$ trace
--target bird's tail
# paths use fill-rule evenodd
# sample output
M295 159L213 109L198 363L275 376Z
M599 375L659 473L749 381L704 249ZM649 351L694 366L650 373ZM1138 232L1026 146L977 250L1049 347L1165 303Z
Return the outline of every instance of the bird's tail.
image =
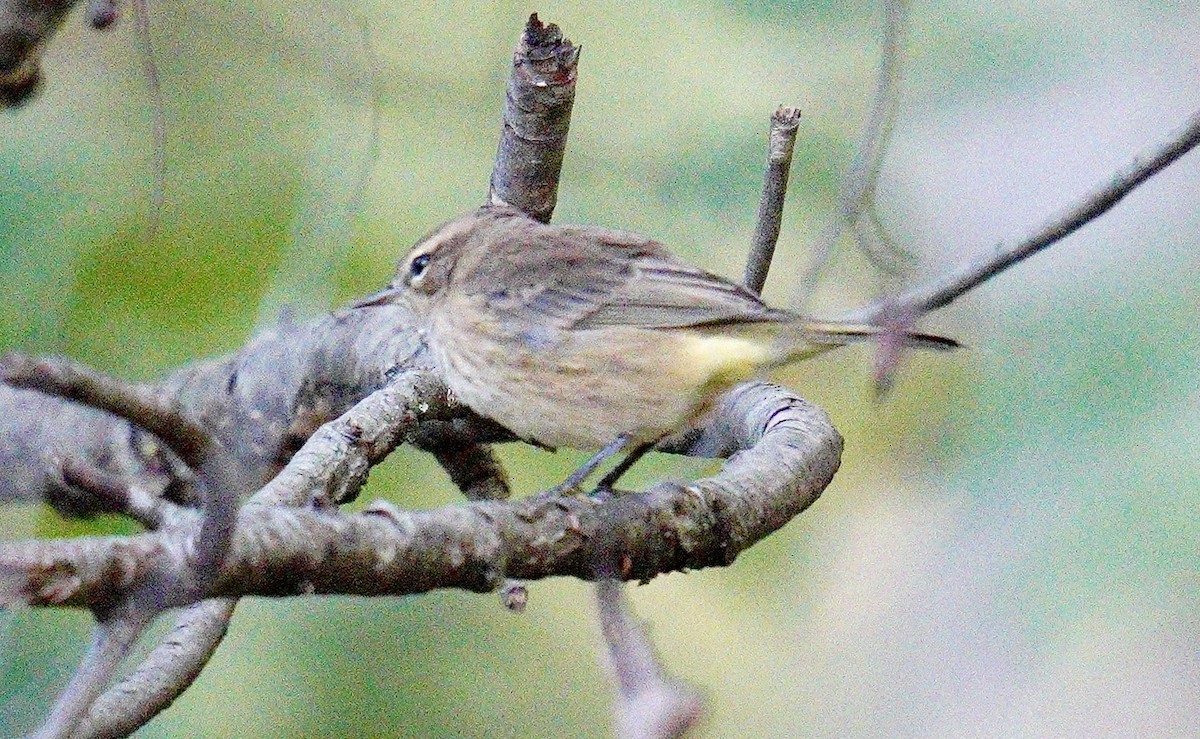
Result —
M870 341L886 342L897 341L904 347L926 350L951 351L963 347L957 340L939 335L868 324L804 319L792 322L779 338L787 347L787 362L803 359L851 343Z

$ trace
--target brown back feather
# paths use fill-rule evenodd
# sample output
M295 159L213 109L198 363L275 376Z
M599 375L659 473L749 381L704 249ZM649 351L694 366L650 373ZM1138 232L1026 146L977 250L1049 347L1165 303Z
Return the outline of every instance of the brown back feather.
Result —
M488 235L491 245L487 258L476 264L466 282L485 293L487 305L498 317L524 325L532 324L582 329L622 326L662 329L708 326L732 323L793 321L794 314L768 308L754 293L733 282L677 260L662 244L634 233L590 227L550 226L516 218L500 224Z

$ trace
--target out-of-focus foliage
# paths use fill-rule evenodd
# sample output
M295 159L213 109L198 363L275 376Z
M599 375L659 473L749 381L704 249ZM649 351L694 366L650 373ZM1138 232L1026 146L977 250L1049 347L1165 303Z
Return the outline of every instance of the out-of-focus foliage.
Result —
M696 263L736 276L752 229L768 115L782 102L804 110L780 255L767 289L775 302L789 302L810 245L825 228L875 82L879 9L873 3L731 2L484 4L201 2L151 4L154 57L162 75L168 136L164 201L156 231L149 233L153 180L152 105L128 18L104 34L70 21L47 55L45 92L25 109L0 115L0 345L30 352L64 352L110 372L141 379L238 346L286 301L308 316L386 282L395 259L430 227L483 200L512 45L531 10L585 46L557 219L626 227L657 236ZM954 356L912 357L888 402L871 402L867 349L846 350L783 377L830 410L848 440L843 470L817 507L724 570L663 577L632 592L670 670L707 691L712 715L702 734L716 736L1183 734L1200 722L1200 472L1198 283L1200 167L1195 153L1094 225L929 320L972 347ZM903 102L880 188L881 217L901 244L926 258L925 273L1025 231L1169 129L1199 103L1200 14L1188 3L995 4L914 3ZM525 615L503 613L495 598L446 592L402 600L305 599L243 602L227 641L198 683L142 736L607 736L608 694L587 587L575 582L535 583ZM83 650L87 620L79 614L39 611L0 616L0 736L29 729ZM376 474L367 493L416 507L452 503L456 495L430 459L405 449ZM829 314L870 297L876 282L850 248L841 248L812 306ZM555 483L578 459L515 447L505 450L522 493ZM66 526L44 510L0 512L2 537L126 530L111 522ZM658 457L637 468L630 482L704 474L705 463Z

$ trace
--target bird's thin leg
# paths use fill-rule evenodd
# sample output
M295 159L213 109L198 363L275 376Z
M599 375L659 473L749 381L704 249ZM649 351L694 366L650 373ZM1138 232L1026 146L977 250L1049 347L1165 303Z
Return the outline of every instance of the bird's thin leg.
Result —
M578 489L585 479L591 475L604 461L623 450L629 444L629 437L623 434L617 437L613 442L599 451L561 483L543 493L540 497L554 497Z
M640 444L635 448L618 464L601 479L596 488L596 492L607 493L613 492L613 487L624 473L626 472L654 447L657 441Z

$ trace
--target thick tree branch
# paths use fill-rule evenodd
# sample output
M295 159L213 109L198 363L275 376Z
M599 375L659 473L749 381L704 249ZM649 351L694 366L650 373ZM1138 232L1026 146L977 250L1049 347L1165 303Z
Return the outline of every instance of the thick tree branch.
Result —
M413 431L414 421L401 422L394 414L409 409L444 409L446 395L439 382L423 369L411 369L405 376L395 376L389 386L367 397L338 421L322 427L292 459L288 466L246 504L246 512L266 506L329 506L334 499L355 495L372 461L376 461ZM128 677L105 693L94 706L78 735L85 737L124 737L169 706L179 694L193 682L224 637L237 600L222 597L195 604L182 611L170 636L158 645ZM455 422L469 439L472 430L466 418ZM397 396L406 391L414 393L406 406ZM358 454L345 454L345 446L357 443ZM438 418L438 413L426 413L431 418Z
M664 572L728 565L741 552L787 522L814 502L837 469L842 441L823 412L782 388L754 383L739 387L722 402L716 423L693 447L747 450L727 462L719 475L687 485L662 484L644 493L624 495L601 502L582 497L475 503L421 512L405 512L383 502L355 516L269 507L246 508L240 514L228 557L207 596L290 595L309 592L401 595L448 587L480 591L492 590L506 577L538 579L559 574L593 580L602 569L625 579L645 580ZM91 608L160 575L161 571L187 572L191 564L187 527L137 536L0 544L1 601ZM358 438L342 434L339 469L353 471L376 453L378 438L368 426ZM345 429L359 423L348 414L335 425Z
M211 438L204 430L182 417L178 411L164 403L152 389L111 378L65 358L46 358L36 359L13 353L0 356L0 381L12 387L31 389L111 413L135 424L167 443L188 466L199 467Z
M190 469L183 482L196 489L195 498L201 502L204 521L194 545L205 572L214 573L218 568L230 535L238 492L228 471L233 461L230 454L203 429L160 400L152 390L113 379L65 359L32 360L14 353L0 358L0 380L12 386L34 389L116 415L163 440ZM113 484L114 477L97 468L91 468L74 460L65 460L62 468L64 482L71 477L101 494L103 501L119 493ZM202 589L203 575L197 581Z
M179 412L172 418L193 418L218 441L231 442L238 455L228 487L245 493L259 486L286 463L315 429L393 376L414 372L430 381L416 385L440 387L419 350L419 341L405 314L393 310L389 313L347 311L306 327L284 325L254 341L234 357L187 368L154 389L146 388L146 409L156 400ZM501 158L494 173L494 194L548 218L553 207L573 93L576 51L553 26L544 27L533 17L516 55ZM285 473L255 496L248 511L269 504L324 504L356 495L369 467L402 440L416 441L433 452L470 499L507 496L504 473L483 443L512 438L507 432L457 408L455 413L417 429L407 422L394 427L408 430L390 436L382 432L368 455L338 455L336 442L320 435ZM161 644L131 676L100 699L82 733L97 736L124 735L166 707L196 676L223 636L234 604L232 600L212 600L193 607L183 614L171 639ZM9 458L0 453L0 473L23 477L22 498L37 497L66 489L89 502L77 501L79 513L89 512L113 499L115 478L103 464L130 456L128 488L148 489L145 476L164 467L146 447L138 430L98 412L85 410L87 423L57 431L54 448L105 462L89 470L92 487L63 485L62 465L43 464L40 476L27 472L34 455L18 445ZM1 387L0 401L14 400L27 408L30 420L58 416L37 411L75 405ZM340 428L340 440L358 442L368 435L360 428ZM173 470L166 470L155 491L165 494L174 484ZM403 408L426 410L446 405L438 400L419 400ZM117 454L86 454L100 443L116 447ZM186 581L184 570L167 568L159 573ZM373 399L376 405L396 398L386 391ZM181 593L162 593L163 601ZM362 409L371 417L370 402ZM444 400L444 390L432 392Z
M0 428L0 503L45 500L67 515L84 516L111 510L111 501L63 484L62 467L66 461L100 470L129 481L155 498L167 494L176 480L177 465L159 442L128 422L106 413L32 390L16 389L0 383L0 410L5 420Z
M327 506L337 498L357 494L372 460L382 456L413 431L414 419L403 422L395 417L410 408L444 408L446 395L438 381L422 370L413 370L407 376L395 378L391 385L367 397L342 418L323 427L304 446L278 476L252 497L243 510L250 512L267 506ZM225 635L236 604L236 598L216 598L189 606L177 619L172 632L143 661L136 670L98 699L79 733L80 737L117 737L127 735L166 708L194 681ZM405 391L413 393L406 406L400 398ZM348 446L358 451L348 454Z
M378 503L362 515L342 516L330 507L357 494L372 464L405 440L431 450L470 499L489 499L508 493L502 471L484 444L508 438L507 433L450 404L407 313L397 307L381 306L337 313L306 326L283 325L257 338L235 355L184 369L146 392L147 407L169 409L233 451L223 487L242 497L259 490L230 529L230 555L219 568L197 556L201 519L160 500L181 495L175 456L158 447L137 418L133 424L111 414L29 391L0 387L0 405L9 420L0 430L0 499L51 498L67 513L127 508L150 523L171 519L160 531L135 537L0 543L0 597L9 602L78 606L103 611L142 588L166 581L199 586L163 591L156 607L227 595L190 606L174 632L127 680L98 699L79 731L86 736L122 736L148 721L192 681L223 636L236 596L309 593L400 594L444 587L491 590L508 577L574 576L592 580L608 572L625 579L647 579L662 572L724 564L813 503L836 469L842 441L823 414L784 390L746 385L727 398L709 428L672 441L679 452L725 456L741 451L713 478L598 502L585 499L486 501L432 511L406 512ZM516 205L546 221L553 211L574 86L578 49L533 16L515 56L501 142L488 200ZM872 320L936 309L1097 216L1200 140L1200 116L1194 116L1177 140L1135 162L1114 182L1014 249L1001 248L890 304L865 307L857 317ZM862 203L873 187L873 173L856 195ZM4 21L0 15L0 52L7 51ZM639 635L624 635L624 646L636 650ZM885 128L873 160L877 173Z

